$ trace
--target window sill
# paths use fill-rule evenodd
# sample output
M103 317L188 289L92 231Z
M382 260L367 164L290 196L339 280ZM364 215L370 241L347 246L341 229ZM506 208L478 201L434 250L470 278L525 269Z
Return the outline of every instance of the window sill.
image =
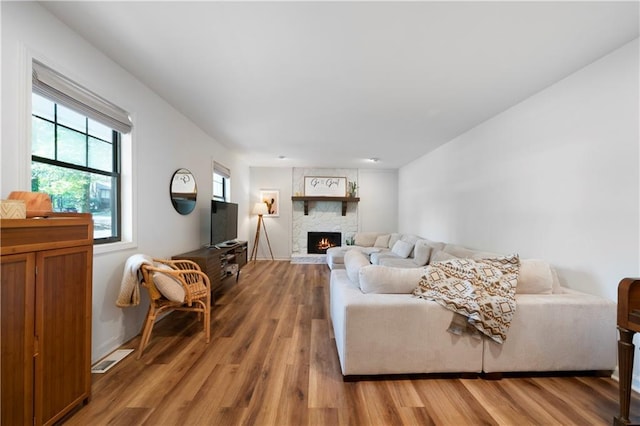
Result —
M120 251L128 250L137 247L137 244L132 241L120 241L120 242L104 244L94 245L93 251L94 255L109 253Z

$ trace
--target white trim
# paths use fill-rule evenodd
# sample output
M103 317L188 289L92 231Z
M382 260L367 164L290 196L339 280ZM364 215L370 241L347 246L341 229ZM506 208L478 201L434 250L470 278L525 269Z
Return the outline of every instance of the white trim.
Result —
M31 191L31 123L31 96L32 90L31 81L32 63L33 55L25 44L20 43L18 47L18 58L19 68L17 77L18 81L17 106L18 107L17 120L17 130L18 144L17 161L18 185L22 190Z

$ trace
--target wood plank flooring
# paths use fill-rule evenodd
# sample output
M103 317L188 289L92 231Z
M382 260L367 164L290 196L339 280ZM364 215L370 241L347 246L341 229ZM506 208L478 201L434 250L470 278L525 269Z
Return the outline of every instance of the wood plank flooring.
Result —
M229 280L224 294L215 300L212 315L212 340L205 345L201 326L193 314L175 313L158 322L141 360L135 360L135 352L106 373L93 376L92 400L66 420L67 425L478 425L610 425L619 408L617 382L604 377L515 377L496 380L439 375L402 377L344 382L341 375L328 311L328 291L329 271L326 265L300 265L279 261L257 261L245 266L238 283ZM640 400L634 393L631 413L640 411ZM123 347L137 349L138 337Z

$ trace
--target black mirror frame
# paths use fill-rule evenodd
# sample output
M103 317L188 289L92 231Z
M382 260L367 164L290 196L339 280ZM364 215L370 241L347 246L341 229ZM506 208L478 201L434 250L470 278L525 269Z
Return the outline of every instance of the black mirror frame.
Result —
M172 176L170 183L170 197L173 206L178 213L182 215L188 215L195 209L197 197L197 186L194 175L186 168L177 169ZM174 185L176 179L182 181L182 185L186 187L190 185L189 181L193 181L193 192L179 192L178 189Z

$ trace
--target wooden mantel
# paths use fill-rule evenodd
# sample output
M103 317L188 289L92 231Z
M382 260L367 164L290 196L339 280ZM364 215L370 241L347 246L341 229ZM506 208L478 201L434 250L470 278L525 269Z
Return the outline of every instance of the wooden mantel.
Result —
M304 215L308 215L309 203L311 201L318 201L341 202L342 204L342 216L346 216L347 204L351 202L355 202L356 203L360 201L360 197L346 197L324 196L292 196L292 201L304 201Z

